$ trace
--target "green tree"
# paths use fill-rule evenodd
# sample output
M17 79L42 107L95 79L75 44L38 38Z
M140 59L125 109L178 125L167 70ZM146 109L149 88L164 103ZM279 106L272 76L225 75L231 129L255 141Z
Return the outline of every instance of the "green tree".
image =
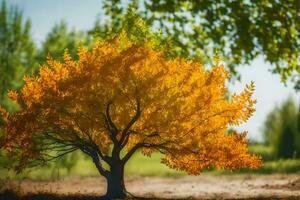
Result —
M104 23L103 22L100 18L97 18L94 25L87 33L88 38L88 42L92 44L95 40L102 40L108 38L109 36L113 31L117 31L112 28L117 27L119 26L114 26L109 24L108 22Z
M132 0L125 4L120 0L115 0L111 1L104 1L103 9L110 18L110 23L116 26L120 26L123 14L125 13L128 6L145 19L154 28L160 28L165 36L165 40L170 36L177 54L186 56L199 54L205 62L217 53L226 61L232 72L236 73L236 66L243 64L248 64L259 55L263 56L266 62L272 64L274 72L281 74L282 80L286 81L290 76L296 84L296 88L300 89L300 67L299 60L300 50L299 46L300 42L300 5L298 0L292 0L288 1L282 0L256 0L252 1L244 0L237 1L219 0L215 1L181 0L164 0L166 1L154 0L150 1L144 0Z
M36 49L30 34L30 21L28 20L24 22L21 11L16 7L11 7L9 10L6 4L3 0L0 10L0 75L0 105L1 105L12 111L13 109L11 102L8 99L6 94L8 89L16 89L20 87L23 83L22 79L25 74L31 73L36 65L35 62L35 53Z
M298 154L297 152L297 157L300 157L299 153L300 155L300 101L298 105L298 109L297 124L297 138L296 136L297 142L297 150Z
M277 139L276 136L278 135L276 134L279 130L280 125L281 126L280 114L280 110L277 106L268 114L264 123L263 131L263 135L264 143L267 145L271 145L275 143Z
M82 32L77 31L73 30L68 30L68 27L66 22L65 21L61 21L60 23L54 25L54 26L47 35L45 41L43 42L38 54L38 59L40 63L43 63L49 54L52 58L62 61L63 60L63 56L62 56L66 48L67 49L68 49L72 57L77 59L77 48L80 44L84 45L88 42L86 37L84 33Z
M296 150L296 133L297 129L296 122L297 117L296 108L294 101L292 99L288 99L283 105L282 107L281 114L282 125L281 126L281 131L278 139L276 145L276 149L275 153L278 158L292 158L295 156Z
M276 158L292 158L296 156L299 149L299 145L297 133L297 107L294 102L292 98L288 98L280 107L277 107L269 113L265 122L264 127L264 137L266 140L266 144L272 146L274 154Z

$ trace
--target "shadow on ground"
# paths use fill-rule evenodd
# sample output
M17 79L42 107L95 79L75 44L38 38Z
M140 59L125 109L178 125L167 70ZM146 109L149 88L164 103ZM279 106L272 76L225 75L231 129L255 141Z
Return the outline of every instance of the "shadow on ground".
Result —
M10 191L4 191L0 192L0 200L108 200L107 198L103 197L98 197L87 195L79 195L81 194L75 195L60 195L44 193L34 194L29 194L22 196L14 192ZM250 198L234 199L237 200L267 200L271 199L274 200L295 200L299 199L297 197L281 198L275 198L277 197L271 198L263 198L257 197L259 198ZM149 197L136 197L134 198L128 198L128 200L172 200L170 199L163 198ZM187 198L186 200L193 200L196 198ZM186 199L173 199L176 200L184 200Z

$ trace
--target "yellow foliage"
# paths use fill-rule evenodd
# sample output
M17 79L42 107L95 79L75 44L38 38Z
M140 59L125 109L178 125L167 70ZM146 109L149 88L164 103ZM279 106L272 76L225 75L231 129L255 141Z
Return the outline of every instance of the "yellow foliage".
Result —
M91 52L82 48L78 50L79 60L73 61L67 50L64 55L64 62L59 62L49 58L47 66L41 66L38 77L25 77L25 85L20 92L9 92L9 96L20 104L22 110L7 117L6 133L5 138L7 149L11 150L12 145L22 150L21 156L23 160L35 158L42 155L35 153L36 139L50 132L58 141L67 141L76 146L78 138L82 141L91 141L96 144L103 154L109 156L112 145L118 144L128 152L139 145L145 155L149 155L154 151L159 151L165 154L162 162L170 167L186 171L191 174L198 174L205 168L213 167L234 169L244 167L258 167L261 163L260 157L248 154L245 134L232 133L227 135L226 129L231 125L239 125L247 121L254 111L255 100L251 99L254 89L254 83L247 85L244 91L239 94L232 95L230 99L226 98L227 90L225 82L229 75L223 65L219 64L207 72L200 63L193 61L188 61L182 58L166 59L163 52L154 48L152 42L140 44L126 41L121 36L107 41L97 43ZM108 125L107 110L117 130ZM137 114L137 118L127 131L128 125ZM114 133L119 144L111 140ZM125 138L121 137L125 132Z

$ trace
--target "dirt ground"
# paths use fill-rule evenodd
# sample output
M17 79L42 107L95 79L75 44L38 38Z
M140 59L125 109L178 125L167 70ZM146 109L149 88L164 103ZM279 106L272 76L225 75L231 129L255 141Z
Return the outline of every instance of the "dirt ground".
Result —
M234 199L261 198L280 199L300 199L300 175L257 175L253 176L247 175L218 176L204 175L199 176L171 177L130 177L126 178L126 185L129 192L136 196L160 198L180 198L184 199L188 198L203 199ZM100 195L105 193L106 184L104 178L98 177L77 178L73 177L55 181L48 182L24 180L17 182L0 182L2 190L12 188L16 189L23 194L45 192L45 193L68 194Z

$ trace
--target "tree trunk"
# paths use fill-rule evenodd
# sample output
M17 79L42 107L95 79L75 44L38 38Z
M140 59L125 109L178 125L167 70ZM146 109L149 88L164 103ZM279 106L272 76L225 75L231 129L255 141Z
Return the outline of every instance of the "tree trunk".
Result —
M107 178L107 190L106 197L110 199L115 198L121 199L126 197L126 191L124 181L124 166L120 165L116 165L112 167L109 174Z

